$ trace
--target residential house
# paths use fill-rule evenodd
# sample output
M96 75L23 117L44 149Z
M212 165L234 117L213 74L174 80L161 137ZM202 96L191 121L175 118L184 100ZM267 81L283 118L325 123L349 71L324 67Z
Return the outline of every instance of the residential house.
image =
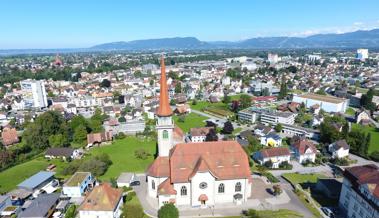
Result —
M112 141L113 137L113 135L111 131L104 131L106 132L97 133L93 133L87 134L87 147L90 147L94 145L95 144L100 144L106 142Z
M370 117L370 113L365 110L361 110L363 111L357 112L355 114L355 120L357 124L362 124L369 123L371 118Z
M48 218L52 216L59 201L59 198L60 194L58 193L53 193L49 194L42 194L35 198L27 208L18 215L18 218Z
M64 183L62 191L63 194L69 197L79 197L83 196L85 192L93 188L96 182L94 178L90 172L77 172L65 183Z
M254 155L254 159L258 161L261 165L263 165L268 162L271 162L272 166L272 168L279 168L280 164L284 162L290 162L290 152L288 148L282 147L274 147L276 148L272 148L264 149L255 153Z
M212 127L198 127L194 128L191 128L190 131L189 135L190 135L191 142L204 142L206 139L206 137L211 129L215 129Z
M275 147L280 147L282 144L282 137L276 133L275 132L271 132L266 135L260 137L260 141L262 145L266 146Z
M11 205L12 205L11 198L9 195L0 195L0 213L6 208Z
M74 159L80 158L81 157L81 153L77 150L72 148L66 147L58 147L54 148L49 148L45 153L45 158L50 159L61 158L64 160L68 160L69 158Z
M300 162L298 163L305 163L306 161L315 162L317 151L317 150L314 144L310 141L306 139L299 139L299 140L295 142L292 146L292 148L295 154L296 159Z
M78 209L80 218L100 218L98 217L105 218L119 218L122 212L121 208L123 204L123 193L122 189L118 189L112 188L109 183L104 183L95 187L87 196L83 202Z
M349 155L349 151L350 147L347 143L345 139L341 140L339 140L333 143L328 146L328 150L332 155L333 158L341 158L348 157Z
M19 140L17 132L15 128L11 128L5 127L7 128L4 128L1 134L2 140L3 145L6 146L6 147L19 142Z
M50 193L54 192L59 186L59 182L54 177L55 172L40 171L22 182L16 186L20 189L23 189L32 192L34 192L33 195L36 196L43 192Z

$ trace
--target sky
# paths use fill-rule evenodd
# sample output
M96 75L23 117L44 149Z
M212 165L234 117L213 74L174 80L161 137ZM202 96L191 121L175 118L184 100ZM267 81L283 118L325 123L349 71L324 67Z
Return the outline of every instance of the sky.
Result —
M339 33L379 28L379 0L234 0L101 0L63 0L59 1L41 0L0 0L0 49L55 48L85 48L98 44L110 42L157 38L194 36L203 41L238 41L253 37L274 36L298 36L302 37L320 33Z

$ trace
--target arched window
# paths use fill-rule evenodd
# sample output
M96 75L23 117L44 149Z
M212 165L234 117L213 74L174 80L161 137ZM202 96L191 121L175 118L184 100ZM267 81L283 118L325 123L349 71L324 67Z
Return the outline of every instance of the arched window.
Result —
M181 196L186 196L187 194L187 190L186 186L182 186L181 189Z
M239 182L237 182L235 186L235 192L240 192L241 190L241 183Z
M152 180L152 189L155 190L155 182L156 181Z
M164 130L162 134L163 134L163 139L168 139L168 131L166 130Z
M225 189L224 185L225 184L221 183L218 188L218 193L224 193Z

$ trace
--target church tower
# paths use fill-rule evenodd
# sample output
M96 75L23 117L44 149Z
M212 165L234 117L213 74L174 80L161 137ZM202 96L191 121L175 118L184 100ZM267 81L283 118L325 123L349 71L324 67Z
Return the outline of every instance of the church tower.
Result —
M158 138L158 151L160 157L168 157L170 149L173 147L173 134L174 124L172 118L173 113L169 104L169 98L166 77L164 58L162 54L161 61L161 69L160 88L160 92L159 107L157 111L157 115L158 117L156 126Z

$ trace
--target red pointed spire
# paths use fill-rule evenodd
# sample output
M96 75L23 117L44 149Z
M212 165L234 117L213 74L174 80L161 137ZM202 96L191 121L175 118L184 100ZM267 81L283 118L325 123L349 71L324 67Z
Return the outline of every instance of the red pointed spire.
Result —
M162 54L161 61L161 70L160 89L160 98L159 107L157 113L158 116L170 116L172 115L172 111L170 106L169 103L168 86L167 88L166 74L164 58L164 57Z

